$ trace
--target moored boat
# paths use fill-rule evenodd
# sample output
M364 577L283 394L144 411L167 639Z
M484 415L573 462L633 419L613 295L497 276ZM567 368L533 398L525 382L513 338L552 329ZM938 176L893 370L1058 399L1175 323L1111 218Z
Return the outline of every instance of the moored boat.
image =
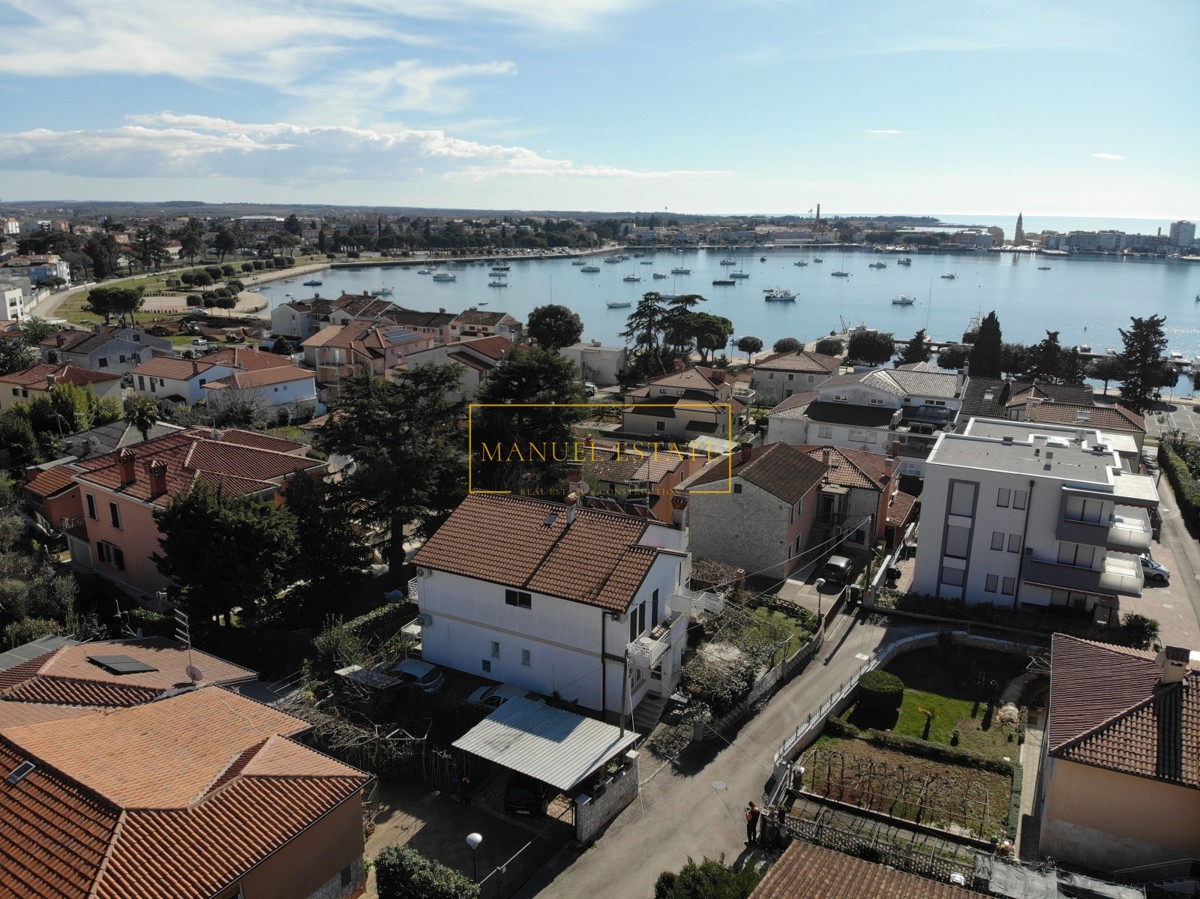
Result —
M302 282L304 286L321 286L323 283L323 281L319 279L311 279L306 281Z
M690 268L682 267L675 267L671 269L671 274L676 275L690 275L691 273Z
M611 309L630 308L633 303L626 301L607 302L607 308Z
M391 296L394 292L394 288L390 286L380 286L382 287L370 291L371 295L378 297Z
M798 260L793 263L794 266L800 267L804 267L808 265L808 262L804 260Z
M731 286L736 284L737 282L730 278L719 278L713 280L712 283L715 286Z
M914 298L906 294L901 294L891 299L893 305L912 306L915 302Z
M443 272L438 272L433 275L432 280L436 282L454 282L458 279L455 274Z
M623 281L632 283L633 282L641 282L641 277L632 274L624 276Z
M596 273L600 271L599 267L595 265L584 265L580 270L581 272L586 273Z
M764 295L764 300L768 302L794 302L797 298L795 293L782 289L774 289L767 291Z
M839 270L837 271L831 272L831 276L836 277L851 277L849 272Z
M883 262L875 262L869 264L869 268L878 269L883 269L887 267L887 264Z
M910 266L912 263L912 259L909 257L903 257L897 260L896 259L896 264L901 265Z
M947 272L939 276L943 279L952 280L957 278L956 274L951 272Z

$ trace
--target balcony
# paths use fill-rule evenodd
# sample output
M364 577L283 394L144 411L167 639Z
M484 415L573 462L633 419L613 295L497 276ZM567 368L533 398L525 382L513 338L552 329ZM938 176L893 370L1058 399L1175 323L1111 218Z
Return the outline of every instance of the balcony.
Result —
M644 669L652 669L658 666L664 656L676 642L681 641L685 635L687 618L678 611L669 608L666 617L651 631L628 644L627 652L630 663Z
M1024 571L1024 579L1028 582L1056 589L1102 595L1118 594L1132 596L1140 596L1143 588L1143 578L1137 557L1118 554L1111 554L1106 558L1103 569L1093 569L1027 558Z
M408 600L413 603L417 603L419 600L419 577L412 577L408 583Z
M1141 553L1150 550L1153 533L1148 510L1144 508L1126 505L1117 505L1111 514L1098 521L1090 521L1066 517L1066 496L1064 495L1061 516L1056 527L1056 540L1101 547L1119 552Z

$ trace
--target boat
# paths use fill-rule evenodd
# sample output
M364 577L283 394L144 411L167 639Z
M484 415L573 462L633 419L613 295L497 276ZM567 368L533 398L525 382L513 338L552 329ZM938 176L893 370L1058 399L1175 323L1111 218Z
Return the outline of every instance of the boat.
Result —
M370 292L372 296L381 297L391 296L394 292L394 288L389 286L381 286L381 287Z
M478 301L475 305L481 306L485 306L489 304L489 302L487 301Z
M839 270L837 271L831 272L831 276L836 277L851 277L849 272Z
M627 301L623 301L619 302L607 302L607 308L613 309L630 308L632 305L632 303Z
M1051 270L1051 266L1038 266L1038 270L1041 271L1046 271ZM1198 299L1200 299L1200 296L1198 296Z
M658 280L665 279L669 277L667 274L658 272L653 272L653 280Z
M512 268L506 263L501 263L493 263L491 267L493 272L509 272Z
M596 273L600 271L600 267L593 265L586 265L579 269L582 273Z
M507 281L497 279L488 282L488 287L499 287L501 288L510 286Z
M323 283L323 281L319 279L313 279L303 282L303 286L321 286Z
M730 278L719 278L712 281L713 286L731 286L736 284L737 282Z
M732 266L737 264L735 260L729 258L721 259L720 265L725 266Z
M943 279L952 280L957 278L956 274L951 272L947 272L939 276Z
M883 262L875 262L869 264L869 268L878 269L883 269L887 267L887 264Z
M799 267L804 267L808 265L808 262L804 260L794 261L793 265Z
M903 257L895 261L899 265L910 266L912 263L912 259L909 257Z
M653 265L653 260L642 259L640 262L641 265Z
M691 275L691 269L683 267L675 267L671 269L671 274L676 275Z
M429 268L422 268L417 270L418 275L428 275L432 274L433 270Z
M814 257L813 262L816 263L823 263L823 258L819 257Z
M456 282L456 275L451 273L442 272L438 272L433 275L432 280L436 282Z
M615 256L605 257L603 261L607 264L616 264L624 261L625 257L617 255L619 256Z
M735 279L748 279L750 275L742 270L738 269L740 270L730 272L728 277Z
M767 257L763 256L760 257L760 262L765 262L767 261Z
M624 276L623 281L632 283L641 281L641 277L631 274Z
M766 292L763 299L768 302L792 302L796 301L796 294L786 290L780 289L773 289Z
M914 298L906 294L902 294L893 298L891 301L892 305L912 306L915 302Z
M580 259L572 260L571 264L574 266L581 266L585 265L585 261Z

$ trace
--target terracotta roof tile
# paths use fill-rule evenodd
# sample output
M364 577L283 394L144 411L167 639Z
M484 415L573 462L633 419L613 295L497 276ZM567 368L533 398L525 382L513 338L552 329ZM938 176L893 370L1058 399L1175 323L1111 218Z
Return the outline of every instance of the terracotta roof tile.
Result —
M461 348L467 348L493 360L498 361L504 357L513 347L513 342L504 336L494 335L457 342L455 346Z
M881 490L884 485L884 478L891 476L896 465L889 463L887 455L867 451L846 449L831 446L811 445L804 445L795 447L821 463L824 459L828 450L830 468L826 477L829 482L837 485Z
M1048 422L1087 426L1102 429L1142 432L1146 431L1143 417L1120 405L1105 406L1049 401L1027 403L1026 416L1029 421Z
M292 366L285 367L274 367L242 372L236 372L223 378L205 385L207 387L218 385L226 386L236 389L250 389L269 386L284 383L308 380L315 380L315 373Z
M199 357L199 361L236 368L246 372L285 367L294 367L290 359L286 356L249 347L240 346L219 349Z
M889 525L896 527L904 526L911 516L917 497L902 491L897 491L889 508L887 520Z
M563 505L514 497L469 495L415 556L414 564L512 587L521 587L558 597L615 610L625 610L659 550L637 546L648 525L644 520L587 509L579 510L572 525L567 523L568 511Z
M212 362L177 358L169 356L160 356L132 368L130 374L185 381L208 373L212 368L216 367Z
M950 899L970 899L984 894L932 880L801 841L794 840L750 895L750 899L799 899L806 896L815 899Z
M755 369L788 371L793 372L828 374L836 373L841 365L841 358L803 351L785 353L776 353L757 360L754 365Z
M32 390L47 390L52 386L50 378L53 376L55 384L70 384L83 387L93 383L108 382L120 380L121 375L96 371L69 364L50 364L46 363L33 366L23 370L0 376L0 381L20 385Z
M824 465L795 447L780 442L750 449L747 458L739 453L733 456L732 477L751 483L792 505L819 483L826 470ZM690 483L691 487L729 483L730 473L728 458L721 458L712 463Z
M26 491L39 497L47 498L74 486L76 470L66 465L57 465L52 468L42 470L32 479L26 482L23 486Z
M144 687L50 677L38 675L0 693L3 698L13 702L42 703L85 706L128 707L147 702L161 695L162 691Z

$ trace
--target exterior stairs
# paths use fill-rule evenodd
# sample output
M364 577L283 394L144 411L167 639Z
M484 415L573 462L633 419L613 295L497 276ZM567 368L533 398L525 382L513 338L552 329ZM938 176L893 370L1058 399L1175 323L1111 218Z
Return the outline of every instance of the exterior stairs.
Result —
M643 735L649 734L658 723L667 704L667 697L646 695L638 705L634 712L634 725L636 730Z

